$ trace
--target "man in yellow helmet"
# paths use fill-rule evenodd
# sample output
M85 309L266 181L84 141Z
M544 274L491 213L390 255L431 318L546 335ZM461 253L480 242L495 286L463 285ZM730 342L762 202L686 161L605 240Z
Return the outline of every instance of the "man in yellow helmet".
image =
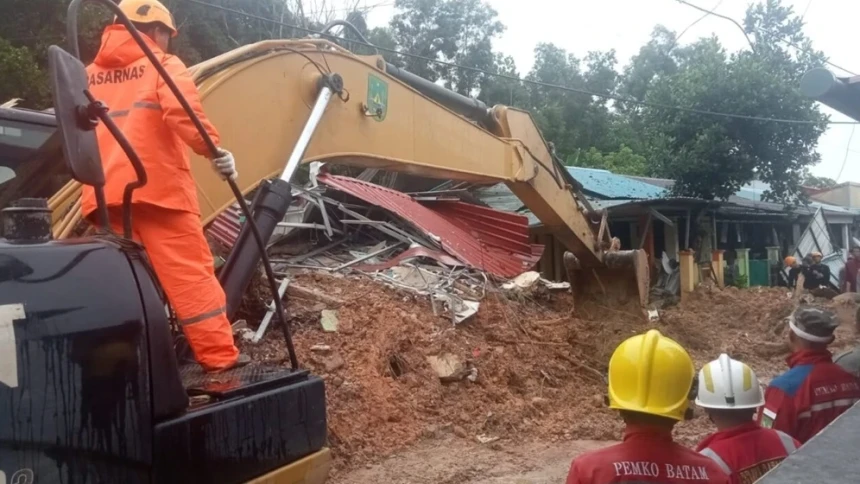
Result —
M572 463L566 484L653 483L669 484L696 483L730 484L729 476L712 460L674 442L672 436L672 429L677 422L683 420L688 407L695 370L691 357L678 343L662 335L656 329L630 338L617 347L609 362L609 407L618 410L626 424L623 443L579 456Z
M191 173L188 146L199 155L212 156L205 142L187 114L124 25L114 23L105 28L99 50L92 64L87 67L90 92L110 108L109 114L139 156L148 176L148 184L134 192L130 208L133 221L133 238L145 247L157 276L170 302L197 361L208 371L220 371L249 363L248 355L241 355L235 345L231 327L225 313L226 301L225 295L214 274L213 258L202 230L195 182ZM118 6L141 33L145 42L177 85L199 118L214 143L220 143L218 133L203 112L196 86L185 66L177 57L167 53L169 40L178 33L173 17L161 3L155 0L123 0ZM98 125L96 132L106 180L105 197L114 231L121 232L121 210L124 188L137 177L125 153L103 125ZM229 152L222 150L212 161L213 167L223 177L236 178L235 162ZM82 213L91 219L97 207L93 187L85 186L82 192Z

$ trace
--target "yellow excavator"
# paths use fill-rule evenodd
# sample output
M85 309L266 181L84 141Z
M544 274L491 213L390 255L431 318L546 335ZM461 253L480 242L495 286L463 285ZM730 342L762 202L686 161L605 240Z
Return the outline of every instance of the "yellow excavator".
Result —
M555 158L528 111L500 105L489 108L480 101L456 93L386 62L381 55L358 56L330 41L310 38L298 40L273 40L245 46L191 67L207 114L222 134L222 143L235 154L241 178L237 181L243 193L250 193L265 180L280 177L288 182L299 163L324 162L399 172L439 179L491 184L503 182L568 250L563 259L576 294L594 293L617 300L637 300L643 308L648 302L649 276L646 253L641 250L619 250L612 244L606 214L592 212L576 181ZM230 189L212 172L206 159L192 155L192 167L196 181L204 226L235 202ZM80 219L79 188L73 181L49 201L54 214L55 235L63 238Z
M127 238L132 224L127 209L135 188L147 183L143 165L110 119L109 110L88 92L83 64L73 55L54 45L49 52L56 115L0 110L0 127L8 120L16 135L56 132L41 144L18 145L10 160L63 158L74 179L48 199L24 198L3 208L0 244L0 477L15 482L198 482L319 483L325 480L332 460L326 442L325 388L322 380L299 367L282 310L278 309L291 359L289 368L252 365L211 378L194 365L180 365L171 335L169 307L142 248ZM192 160L204 226L249 191L258 191L250 214L219 277L233 309L262 261L272 288L275 283L263 248L290 205L292 179L300 164L316 161L408 173L433 178L491 184L505 183L569 251L563 258L575 293L648 302L648 263L643 250L620 250L610 237L606 214L591 212L575 181L554 157L528 112L504 106L488 107L389 64L379 55L357 56L329 40L309 39L262 42L237 49L192 68L207 114L239 162L239 185L223 183L201 157ZM93 237L70 237L79 223L81 182L102 190L104 179L93 129L101 121L118 140L138 173L138 180L127 187L122 234L103 232ZM99 0L119 17L136 37L136 31L111 1ZM72 0L69 18L72 27L82 0Z

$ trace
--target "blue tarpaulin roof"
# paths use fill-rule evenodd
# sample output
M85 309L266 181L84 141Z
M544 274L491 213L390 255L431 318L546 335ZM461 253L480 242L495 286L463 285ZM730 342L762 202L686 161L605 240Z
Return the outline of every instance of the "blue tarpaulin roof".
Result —
M569 173L579 182L583 185L583 190L589 195L604 199L653 199L667 196L666 190L660 187L621 175L615 174L605 170L577 167L567 167Z
M578 167L566 167L568 171L583 187L584 193L597 208L606 208L649 200L665 199L680 200L672 197L668 189L675 182L667 179L636 177L615 174L606 170ZM792 213L796 215L812 215L818 207L823 208L829 217L840 215L849 217L860 214L860 209L851 209L812 201L808 207L802 206L791 209L782 204L761 201L761 194L769 187L761 181L754 181L744 186L723 205L739 208L747 208L759 212ZM538 225L539 221L504 184L477 189L473 194L493 208L528 215L531 225Z

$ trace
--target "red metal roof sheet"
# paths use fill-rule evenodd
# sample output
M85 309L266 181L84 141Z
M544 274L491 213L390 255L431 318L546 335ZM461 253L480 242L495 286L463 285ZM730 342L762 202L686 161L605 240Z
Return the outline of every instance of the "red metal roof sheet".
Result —
M243 219L238 204L233 204L216 217L210 224L207 231L208 234L222 244L225 248L232 249L241 229Z
M511 278L529 270L540 260L544 246L528 244L528 221L527 217L457 202L431 202L432 208L422 205L406 194L356 179L328 174L322 174L317 177L319 182L385 209L410 222L426 233L438 237L444 250L468 265L497 276Z

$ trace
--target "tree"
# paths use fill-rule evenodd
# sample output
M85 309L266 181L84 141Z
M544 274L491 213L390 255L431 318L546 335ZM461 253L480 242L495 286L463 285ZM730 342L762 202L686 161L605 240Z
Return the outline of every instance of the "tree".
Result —
M673 46L672 52L639 56L627 72L624 84L631 93L643 92L642 99L652 104L634 109L647 149L650 170L654 175L676 179L673 190L678 194L709 199L725 199L755 177L769 184L771 188L765 195L767 199L789 203L804 197L800 184L804 170L818 162L820 157L814 150L816 142L826 127L826 117L820 113L814 103L800 94L797 86L803 73L823 60L823 55L810 49L809 41L802 32L802 24L789 8L781 6L779 0L768 0L763 4L750 7L745 22L748 31L758 33L754 37L754 49L728 54L716 38L704 39L684 47ZM688 111L662 108L658 105L687 106L702 110L758 117L800 120L804 123L785 123L709 115ZM792 44L807 45L806 52L795 52L770 37L773 32L792 39ZM651 46L667 44L664 33L656 31Z
M604 153L599 152L596 148L592 147L580 157L578 157L576 165L584 167L604 169L618 174L642 176L647 174L647 165L645 157L635 154L629 147L622 145L619 151Z
M825 189L832 188L837 185L837 181L831 178L827 177L821 177L815 176L808 172L806 172L801 182L802 186L810 188Z
M3 14L0 18L0 39L6 54L0 62L0 72L4 73L1 83L5 86L0 102L9 97L25 98L20 106L39 109L48 107L51 101L47 75L47 48L54 43L68 49L66 34L65 20L68 3L55 0L3 0ZM80 13L78 25L78 39L82 58L89 60L93 58L97 50L101 26L109 21L110 16L106 9L95 5L85 5ZM19 68L24 70L17 72Z
M607 98L588 95L580 92L562 90L551 86L561 86L609 95L615 93L618 85L617 62L614 51L588 53L583 61L553 44L540 43L535 49L535 62L526 79L535 82L525 85L529 96L525 107L532 112L546 139L554 143L560 157L569 165L580 165L584 163L598 163L596 156L619 152L627 140L623 129L624 119L612 109ZM589 161L583 158L593 147L594 151ZM628 145L628 150L633 154L633 149Z
M23 100L22 105L41 104L50 94L45 83L42 78L42 73L31 51L25 47L15 47L7 41L0 39L0 104L12 98L19 98Z
M390 31L395 42L403 51L426 58L489 71L495 67L496 57L492 49L492 40L504 31L504 27L497 19L497 12L480 0L397 0L395 4L398 12L390 21ZM473 70L457 69L415 57L400 59L399 64L411 72L435 82L441 80L449 88L461 94L472 95L477 93L487 75Z

